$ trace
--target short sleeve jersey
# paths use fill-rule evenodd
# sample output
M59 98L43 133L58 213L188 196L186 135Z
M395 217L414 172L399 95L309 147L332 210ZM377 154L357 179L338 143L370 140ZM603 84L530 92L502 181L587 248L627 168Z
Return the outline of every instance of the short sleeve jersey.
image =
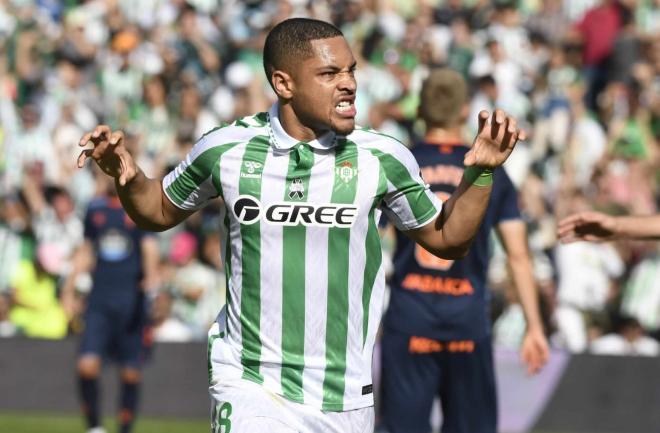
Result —
M91 201L87 210L84 222L84 236L92 243L96 256L96 263L93 273L93 287L88 301L91 307L101 305L111 306L118 311L132 312L139 292L139 283L142 277L142 256L140 248L142 237L150 235L138 228L125 212L117 198L98 198Z
M485 216L466 257L460 260L442 260L432 255L403 235L398 233L394 261L394 274L391 280L391 298L384 322L387 330L444 341L457 341L483 338L490 333L489 294L486 287L486 281L490 251L490 237L492 228L505 221L520 219L516 190L503 168L497 168L494 173L494 181L489 203ZM424 180L429 183L432 191L444 199L452 194L460 182L464 171L463 158L470 149L462 145L437 145L420 143L411 150L419 163Z
M209 199L220 196L225 204L221 234L228 286L226 324L227 333L222 336L232 349L220 362L235 367L237 376L256 382L288 399L331 411L342 411L373 405L371 370L372 351L383 308L384 278L377 222L383 209L403 231L423 226L437 216L442 204L422 181L417 164L407 148L395 140L367 129L357 129L348 136L338 136L331 132L311 142L301 143L287 135L279 121L277 103L267 112L240 119L230 125L211 131L198 141L184 161L163 180L165 195L181 209L199 209Z

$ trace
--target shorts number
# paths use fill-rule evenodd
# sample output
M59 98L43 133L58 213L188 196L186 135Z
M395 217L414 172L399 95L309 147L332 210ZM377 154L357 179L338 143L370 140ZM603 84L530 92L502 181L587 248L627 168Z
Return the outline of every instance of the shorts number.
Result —
M216 417L213 428L213 433L231 433L231 424L230 417L232 413L232 406L230 402L225 402L217 409L216 407Z

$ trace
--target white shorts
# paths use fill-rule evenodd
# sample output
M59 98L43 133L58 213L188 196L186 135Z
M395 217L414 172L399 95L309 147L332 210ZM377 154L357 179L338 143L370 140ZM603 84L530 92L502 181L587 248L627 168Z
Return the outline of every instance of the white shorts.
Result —
M294 402L271 392L256 383L242 379L230 379L215 383L209 388L211 399L211 433L374 433L374 408L370 407L341 412L326 412L311 406Z

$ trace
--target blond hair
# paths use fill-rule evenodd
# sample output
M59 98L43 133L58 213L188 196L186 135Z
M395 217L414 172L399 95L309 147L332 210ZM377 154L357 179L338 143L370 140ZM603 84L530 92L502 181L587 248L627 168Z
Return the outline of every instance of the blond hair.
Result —
M456 126L461 120L461 112L467 101L468 95L467 84L461 75L457 72L448 68L439 68L431 71L428 77L423 82L420 99L419 115L425 122L428 127L446 128Z

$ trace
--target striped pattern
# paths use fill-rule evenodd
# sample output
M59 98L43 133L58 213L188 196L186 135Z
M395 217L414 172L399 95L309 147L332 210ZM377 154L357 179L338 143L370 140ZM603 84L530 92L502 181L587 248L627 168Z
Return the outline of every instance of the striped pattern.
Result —
M344 411L373 405L372 394L362 395L362 388L371 384L371 360L373 346L383 307L385 285L377 223L383 209L402 230L416 228L432 220L442 206L419 178L419 169L409 151L395 140L369 130L357 130L346 138L337 138L335 147L293 142L270 127L268 114L261 113L207 133L195 146L188 157L163 180L163 189L172 202L183 209L198 209L213 197L222 197L226 205L221 229L228 280L228 305L219 325L224 332L210 346L214 380L237 376L257 383L293 401L309 404L326 411Z

